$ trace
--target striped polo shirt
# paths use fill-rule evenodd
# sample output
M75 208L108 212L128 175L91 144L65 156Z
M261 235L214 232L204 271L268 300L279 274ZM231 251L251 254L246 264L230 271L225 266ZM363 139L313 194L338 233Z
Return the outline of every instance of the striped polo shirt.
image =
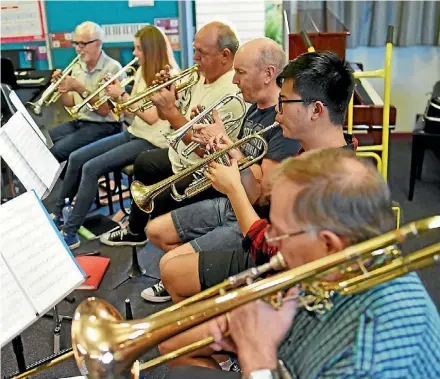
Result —
M283 360L292 376L305 379L324 378L440 378L440 318L437 310L422 284L417 274L411 273L375 287L362 293L348 296L335 295L333 303L334 307L324 315L309 312L304 309L299 310L293 323L279 349L279 358Z

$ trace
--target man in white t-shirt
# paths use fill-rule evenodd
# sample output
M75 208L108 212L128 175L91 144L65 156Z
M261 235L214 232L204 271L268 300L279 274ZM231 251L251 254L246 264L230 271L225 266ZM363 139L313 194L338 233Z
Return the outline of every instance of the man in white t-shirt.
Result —
M180 98L180 104L176 105L174 88L163 89L151 97L160 117L168 121L172 129L178 129L189 121L192 109L199 105L208 107L224 96L237 93L239 89L232 81L234 73L233 68L234 56L239 46L239 42L233 30L226 24L219 22L212 22L207 24L197 32L194 41L194 61L199 66L200 80ZM144 245L147 240L145 228L149 219L190 203L210 198L215 198L221 196L215 190L211 189L202 192L198 195L180 202L174 201L168 189L156 197L154 201L154 209L151 215L144 212L132 201L130 213L129 226L101 236L101 242L109 246L130 245ZM181 153L187 144L191 143L192 131L188 131L176 148L163 149L141 153L137 158L134 165L134 177L146 185L152 185L182 170L198 161L203 154L203 150L199 149L186 158ZM235 99L221 109L220 114L229 114L241 124L240 114L244 114L242 107ZM176 184L176 189L182 193L193 178L190 176ZM235 139L240 131L237 127L231 137ZM213 128L212 135L216 135L219 131Z

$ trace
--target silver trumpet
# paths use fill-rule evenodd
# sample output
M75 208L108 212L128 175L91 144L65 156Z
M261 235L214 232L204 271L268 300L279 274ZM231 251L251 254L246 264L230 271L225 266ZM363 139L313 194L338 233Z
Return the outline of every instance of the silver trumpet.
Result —
M75 119L78 115L79 111L85 106L87 105L90 110L95 110L92 104L88 104L93 98L97 96L108 86L120 77L124 73L130 70L133 70L132 66L139 60L136 56L135 58L122 68L109 79L106 81L93 92L86 98L85 98L83 102L72 107L68 110L69 114ZM109 99L107 98L99 104L101 105Z
M238 117L233 117L231 114L227 113L221 117L222 121L224 124L227 134L230 135L241 126L241 122L246 112L246 106L244 101L241 96L241 90L235 94L227 95L221 98L210 106L206 108L190 121L175 131L165 136L171 147L176 150L178 144L187 132L192 129L195 124L202 123L214 123L211 114L214 109L218 110L223 107L231 101L235 100L238 101L242 108L242 111ZM200 147L200 144L196 142L190 142L181 153L183 157L187 158L190 154Z
M50 84L50 85L42 94L39 100L35 102L28 102L29 105L31 105L33 113L37 115L41 115L42 107L47 106L56 102L60 98L61 94L58 90L58 88L64 79L69 75L70 75L74 67L78 62L80 58L79 53L70 64L63 70L60 78L54 82Z

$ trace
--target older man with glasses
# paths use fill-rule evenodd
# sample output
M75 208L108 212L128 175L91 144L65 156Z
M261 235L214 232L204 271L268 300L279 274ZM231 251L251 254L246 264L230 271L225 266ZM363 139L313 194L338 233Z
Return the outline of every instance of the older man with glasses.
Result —
M74 67L70 75L63 80L58 89L62 95L60 99L62 104L66 107L71 107L82 102L86 98L101 85L104 77L112 75L121 69L120 63L106 55L102 48L104 32L100 26L93 22L87 21L76 27L72 43L76 52L80 57L79 61ZM58 161L65 161L73 151L100 139L121 131L121 124L115 120L109 111L109 106L105 102L95 111L86 106L80 110L77 119L65 123L51 130L50 135L54 144L51 151ZM57 80L61 75L61 70L56 70L53 75L53 81ZM95 97L90 101L91 105L99 98ZM126 76L122 74L121 79Z

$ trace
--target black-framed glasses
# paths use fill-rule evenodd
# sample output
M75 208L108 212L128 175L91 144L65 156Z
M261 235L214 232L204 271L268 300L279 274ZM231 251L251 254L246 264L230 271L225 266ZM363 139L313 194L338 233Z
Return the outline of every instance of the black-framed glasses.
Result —
M306 231L302 230L295 232L283 234L279 236L274 237L270 237L269 234L273 231L273 227L269 224L268 224L265 229L264 234L265 239L267 243L271 243L276 242L289 238L293 237L306 233Z
M72 41L72 44L75 48L75 46L79 46L79 47L83 48L92 43L98 41L98 39L96 39L89 41L85 42L79 41Z
M278 101L278 111L281 115L283 112L283 108L282 104L285 103L298 103L305 102L305 100L301 99L284 99L279 96ZM320 101L316 99L308 101L311 103L313 102ZM326 104L322 102L321 102L323 106L326 106Z

